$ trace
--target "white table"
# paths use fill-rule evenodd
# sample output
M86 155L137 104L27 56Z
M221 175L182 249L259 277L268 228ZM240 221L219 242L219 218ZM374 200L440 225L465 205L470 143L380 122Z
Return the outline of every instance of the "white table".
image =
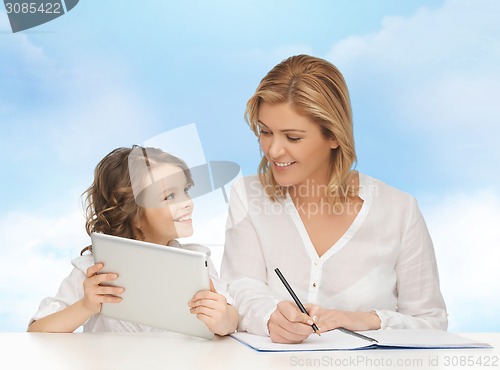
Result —
M157 369L194 369L198 370L251 369L263 370L272 369L371 369L485 369L500 370L500 333L462 333L465 337L489 343L496 349L448 350L377 350L273 353L259 353L229 337L217 337L211 341L170 333L102 333L96 334L86 333L64 334L29 333L0 333L0 369L62 369L66 370L87 369L132 369L136 370Z

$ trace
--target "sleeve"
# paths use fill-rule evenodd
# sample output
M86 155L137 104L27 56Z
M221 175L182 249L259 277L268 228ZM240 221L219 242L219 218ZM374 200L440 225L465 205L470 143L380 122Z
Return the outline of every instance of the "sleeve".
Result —
M85 278L85 274L79 269L75 267L67 277L62 282L56 295L52 297L47 297L41 302L38 310L29 322L29 326L33 322L63 309L80 300L83 296L83 282Z
M232 298L228 293L227 289L227 285L225 281L220 278L215 267L211 258L211 249L203 245L192 243L182 245L176 240L170 242L170 246L187 250L195 251L204 253L207 257L209 275L212 282L217 293L224 295L226 299L228 304L234 305Z
M397 287L397 312L389 310L375 310L381 321L381 329L407 329L422 328L447 330L448 322L446 308L440 289L437 265L432 241L422 215L415 200L412 196L411 200L409 221L402 236L400 253L396 263Z
M233 297L235 306L240 316L238 331L247 331L255 334L269 336L267 323L272 312L276 309L277 301L273 297L272 293L267 284L267 269L259 237L249 216L247 200L243 182L236 183L232 188L226 234L224 253L221 268L221 277L227 282L229 294Z
M217 293L222 294L226 299L228 304L233 305L234 305L234 302L232 298L229 294L228 292L228 288L226 282L219 277L216 269L211 259L209 257L208 262L209 274L215 289Z

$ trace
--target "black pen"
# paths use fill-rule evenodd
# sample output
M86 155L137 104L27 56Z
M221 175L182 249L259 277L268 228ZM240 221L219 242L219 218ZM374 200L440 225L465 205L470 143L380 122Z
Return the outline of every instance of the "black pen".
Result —
M290 294L302 313L309 315L307 311L288 283L285 278L280 271L279 268L275 268L275 270L274 270ZM319 328L317 327L315 323L314 322L311 326L315 333L321 336L319 332Z

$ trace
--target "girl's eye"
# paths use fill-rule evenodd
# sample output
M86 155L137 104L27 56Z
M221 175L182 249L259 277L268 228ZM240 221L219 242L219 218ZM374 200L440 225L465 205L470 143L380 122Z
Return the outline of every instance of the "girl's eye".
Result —
M172 193L168 195L165 197L165 200L171 200L175 198L174 193Z

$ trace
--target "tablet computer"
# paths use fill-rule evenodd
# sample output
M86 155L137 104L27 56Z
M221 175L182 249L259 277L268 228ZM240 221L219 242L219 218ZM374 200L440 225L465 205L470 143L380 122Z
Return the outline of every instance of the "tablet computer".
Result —
M103 262L104 266L102 272L118 273L118 278L111 284L125 288L124 293L120 295L123 300L119 303L103 303L101 312L104 316L185 334L209 339L213 338L213 334L202 321L189 311L188 303L196 292L210 289L207 255L201 252L193 251L98 233L91 233L93 255L95 263Z

